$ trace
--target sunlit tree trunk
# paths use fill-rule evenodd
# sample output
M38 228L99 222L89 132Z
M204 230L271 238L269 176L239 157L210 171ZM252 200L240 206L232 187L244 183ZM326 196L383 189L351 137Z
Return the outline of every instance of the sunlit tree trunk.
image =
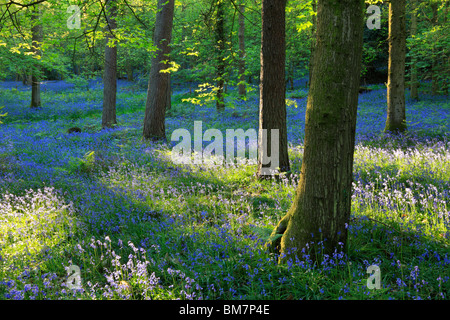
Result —
M262 0L262 33L261 56L260 89L259 114L259 127L258 148L259 152L258 165L258 176L263 178L267 167L273 167L273 163L264 164L262 159L272 157L277 150L271 150L272 142L272 129L279 129L279 135L278 147L279 167L281 172L286 172L290 171L290 167L288 154L286 112L285 89L285 60L286 54L285 45L285 14L286 0ZM263 142L263 130L267 129L267 143Z
M104 86L103 97L102 128L110 128L117 123L116 116L116 104L117 82L117 43L114 42L114 33L117 27L116 19L117 15L117 4L116 0L109 0L106 5L106 9L108 13L108 25L106 28L107 35L106 35L105 58L103 81Z
M31 17L32 25L32 51L35 56L42 56L41 43L43 39L43 30L42 25L40 21L41 14L40 10L37 6L33 8L33 12ZM41 106L41 100L40 75L40 68L38 62L33 66L33 70L31 76L31 101L30 108L37 108Z
M317 0L317 13L316 46L313 58L313 74L307 102L304 150L300 178L293 203L289 211L280 221L272 234L270 248L281 251L280 262L292 255L302 256L300 251L305 248L313 260L318 258L320 241L324 241L322 253L329 254L345 245L347 238L347 230L351 209L354 146L362 50L363 20L364 0Z
M146 108L144 122L143 135L143 139L166 140L165 129L165 114L167 106L167 96L169 88L169 73L160 71L170 68L169 62L170 42L171 42L175 0L158 0L158 11L156 17L154 36L154 42L157 47L157 52L152 61L148 85Z
M385 132L401 132L406 130L405 94L405 69L406 47L406 41L405 8L406 0L397 0L389 2L389 51L388 72L387 95L387 118L385 128Z

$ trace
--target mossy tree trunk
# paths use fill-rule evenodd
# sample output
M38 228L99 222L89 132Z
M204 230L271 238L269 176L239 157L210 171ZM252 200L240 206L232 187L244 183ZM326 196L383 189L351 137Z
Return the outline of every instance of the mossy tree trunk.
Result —
M172 35L172 31L174 11L174 4L175 0L158 0L158 11L156 17L154 36L154 42L157 47L157 53L152 59L148 85L147 97L143 133L143 139L162 140L166 140L165 129L165 116L167 105L169 86L169 73L160 71L170 68L169 59L170 48L169 46Z
M406 47L406 26L405 21L406 9L406 0L397 0L389 2L389 49L388 72L387 95L387 117L385 127L385 131L394 133L406 131L405 93L405 69Z
M353 155L354 150L358 95L362 54L363 14L364 0L317 0L316 46L313 58L313 74L308 96L306 115L304 152L299 183L293 203L286 215L281 219L271 236L271 240L268 244L271 248L281 253L279 261L283 262L286 258L296 255L301 259L302 255L301 250L309 246L306 252L312 255L311 259L317 259L319 254L319 242L323 241L322 254L330 254L346 244L347 232L351 208Z
M285 42L285 12L286 0L262 0L262 34L261 57L260 88L259 115L259 127L258 148L259 152L258 163L258 176L263 179L267 167L274 169L272 163L267 164L263 164L263 159L271 157L276 150L271 151L272 141L272 129L278 129L279 140L278 143L278 149L279 167L281 172L286 172L290 171L290 167L288 154L287 133L285 92L286 87L285 78L285 61L286 57ZM267 141L264 143L262 136L264 128L267 130Z
M117 4L116 0L109 0L106 5L108 24L106 27L106 41L104 57L105 56L103 79L104 88L103 93L102 127L103 128L110 128L117 123L116 116L116 105L117 83L117 43L115 43L115 38L114 33L117 27L116 19L117 15Z

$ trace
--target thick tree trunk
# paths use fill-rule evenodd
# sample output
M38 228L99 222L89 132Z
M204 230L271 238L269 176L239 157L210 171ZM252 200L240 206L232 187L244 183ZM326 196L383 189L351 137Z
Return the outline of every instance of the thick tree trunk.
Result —
M418 95L418 78L417 63L417 59L413 58L412 57L411 66L411 76L410 91L410 95L411 99L418 100L419 96ZM411 6L412 4L411 13L411 28L410 32L411 36L415 36L417 33L417 4L416 0L413 0Z
M302 248L306 249L306 254L311 254L311 259L320 259L320 253L330 254L346 244L347 236L347 226L351 212L352 174L358 97L362 51L363 19L363 0L317 0L317 40L313 60L313 75L308 97L306 115L304 152L299 183L293 203L290 209L280 222L272 234L273 241L268 244L274 249L281 250L280 262L284 261L284 257L296 255L302 258Z
M224 59L225 53L225 44L224 9L224 5L223 0L218 0L217 5L216 32L215 33L216 37L217 53L217 82L216 103L216 107L218 111L222 111L225 107L224 98L224 87L225 67L225 63Z
M33 8L33 13L31 18L32 24L32 51L35 55L39 56L43 55L40 47L43 39L43 30L42 25L40 21L40 17L41 13L39 8ZM41 99L40 92L41 94L40 81L40 66L36 63L33 68L31 76L31 101L30 108L36 108L40 107L41 103Z
M102 124L102 128L110 128L117 123L116 116L116 103L117 81L117 44L114 43L114 33L117 27L116 19L117 15L117 5L116 0L109 0L106 6L108 14L108 26L106 27L107 33L105 51L105 60L103 80L104 87L103 94L103 105Z
M170 66L167 62L169 59L170 48L169 46L171 41L175 0L158 0L158 11L156 17L154 36L154 41L157 48L157 55L152 59L152 63L149 77L147 97L145 116L144 120L143 139L161 140L166 140L165 129L165 116L167 100L167 95L169 88L169 74L161 71L169 68Z
M238 91L241 98L246 96L245 75L245 20L244 18L245 6L242 2L239 6L239 28L238 32L239 46L239 82Z
M267 175L271 175L270 171L275 169L273 161L266 163L266 158L272 158L278 154L280 172L286 172L290 171L290 167L288 154L287 133L285 92L285 60L286 54L285 45L285 12L286 0L262 0L262 34L261 57L260 88L259 116L258 161L258 176L262 178ZM279 140L272 143L272 138L276 139L276 135L272 137L273 129L278 129ZM263 138L263 129L267 129L267 141L265 142ZM272 145L277 146L279 150L272 150Z
M406 130L405 94L405 68L406 46L406 41L405 8L406 0L398 0L389 2L389 52L388 73L387 96L387 118L385 128L385 132L401 132Z

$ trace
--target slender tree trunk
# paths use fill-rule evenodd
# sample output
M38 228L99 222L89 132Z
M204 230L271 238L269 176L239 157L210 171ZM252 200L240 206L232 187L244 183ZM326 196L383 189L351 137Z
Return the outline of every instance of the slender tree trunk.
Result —
M149 78L146 107L144 122L143 135L143 139L162 140L166 140L165 129L165 116L167 100L167 96L169 88L169 73L160 71L170 68L168 63L170 50L170 43L172 35L172 31L174 11L174 4L175 0L158 0L158 11L156 17L154 36L154 41L157 48L157 55L152 59L152 63Z
M309 65L308 70L309 68L309 76L308 83L310 87L310 85L312 81L313 71L313 63L312 65L313 60L314 50L316 42L316 15L314 14L312 17L312 23L311 36L312 38L310 52L311 50ZM312 3L312 9L314 13L316 13L317 12L316 7L316 1L318 0L312 0L311 5Z
M286 87L285 80L285 61L286 55L285 44L285 12L286 0L262 0L262 33L261 56L260 89L259 116L259 130L258 147L259 151L258 168L258 175L261 179L270 172L267 168L274 169L272 162L266 163L265 158L273 158L274 154L278 154L280 172L286 172L290 171L290 167L288 153L285 91ZM272 138L276 139L276 136L272 137L273 129L278 129L279 140L274 142L274 146L278 146L278 150L272 150ZM267 129L267 142L264 141L264 129Z
M172 93L171 84L171 76L169 72L168 78L169 76L168 83L167 93L166 104L166 110L170 110L171 108L171 97Z
M385 128L385 132L401 132L406 130L405 94L405 69L406 47L406 39L405 10L406 0L397 0L389 2L389 52L388 73L387 96L387 118Z
M42 55L41 47L40 47L43 40L43 29L41 24L40 19L41 14L40 9L35 7L31 18L32 24L32 51L35 55L40 56ZM41 106L41 99L40 92L41 94L40 81L40 68L37 62L33 67L31 75L31 101L30 108L37 108Z
M439 88L439 77L438 62L438 58L436 55L435 43L433 43L432 48L431 59L432 57L432 75L431 94L433 95L437 95ZM430 4L432 11L432 27L436 27L438 23L438 3L433 1Z
M417 60L416 58L412 58L411 65L411 74L410 93L411 99L416 100L420 99L419 98L418 91L418 77L417 64ZM412 4L411 13L411 36L415 36L417 33L417 0L413 0L411 6Z
M217 53L217 85L218 89L216 95L216 107L218 111L222 111L225 107L224 98L224 87L225 67L225 63L224 59L225 53L225 40L224 17L224 5L223 0L218 0L217 5L216 32L215 30L216 37Z
M117 15L117 4L116 0L109 0L106 5L106 9L108 13L108 26L106 27L107 33L105 51L105 61L103 79L104 88L103 93L103 103L102 124L102 128L110 128L117 123L116 116L116 103L117 81L117 45L114 41L114 33L117 27L116 19Z
M133 69L133 67L131 63L129 57L127 60L126 66L127 80L131 82L135 81L134 80Z
M302 248L306 249L305 254L311 254L311 259L320 259L320 253L331 254L337 248L345 246L347 238L347 230L351 209L353 155L354 151L356 121L362 50L363 20L364 0L317 0L317 39L314 57L313 77L308 96L306 115L304 152L299 183L292 206L272 233L271 248L281 250L280 262L292 255L297 255L302 258Z
M448 75L450 70L450 57L448 56L442 55L441 60L442 65L446 68L443 73L444 74ZM448 77L444 77L443 81L442 82L441 90L443 95L448 95L449 93L449 81ZM450 1L447 1L445 5L444 13L444 17L443 26L447 26L448 19L449 13Z
M245 10L245 6L241 0L241 4L239 6L239 28L238 32L239 46L239 84L238 91L241 98L246 96L245 75L245 21L244 16Z

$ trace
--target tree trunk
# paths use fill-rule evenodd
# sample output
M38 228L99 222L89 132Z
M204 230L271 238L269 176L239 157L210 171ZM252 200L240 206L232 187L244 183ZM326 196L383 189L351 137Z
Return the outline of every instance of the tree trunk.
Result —
M317 0L317 17L316 44L313 60L313 76L308 95L305 128L305 140L300 179L295 198L291 207L272 233L272 242L268 243L272 249L281 250L280 263L287 257L296 255L302 258L301 250L305 248L313 260L320 259L320 254L331 254L337 248L345 246L347 238L347 230L351 209L353 155L354 151L356 121L362 50L363 19L363 0Z
M244 18L245 6L242 2L239 6L239 28L238 32L239 46L239 85L238 89L239 95L242 98L246 96L245 75L245 20Z
M448 69L444 69L444 75L447 74L447 76L444 76L444 78L442 82L441 89L443 95L448 95L449 91L449 80L448 75L450 63L450 57L448 56L442 55L441 58L441 62L444 67ZM443 26L447 26L448 19L449 13L450 1L447 1L445 5L444 13L444 17Z
M225 47L225 41L224 18L224 5L223 0L218 0L217 5L216 31L217 59L217 87L218 87L216 95L216 107L218 111L222 111L225 107L223 91L224 91L225 61L224 63Z
M33 7L33 13L31 18L32 24L32 51L34 55L41 56L42 54L41 47L40 47L43 40L43 29L40 20L41 13L39 8ZM37 62L33 67L31 78L31 101L30 108L37 108L41 106L41 99L40 95L41 91L40 84L40 68Z
M258 162L258 177L262 178L267 175L271 175L270 171L276 169L272 160L269 164L266 159L278 156L279 161L278 166L281 172L286 172L290 171L290 167L288 154L286 112L285 90L286 86L285 81L285 60L286 54L285 45L285 12L286 0L262 0L262 33L261 56L260 89L259 115ZM273 129L278 129L279 140L272 143L272 138L276 139L276 136L272 137ZM267 141L264 141L264 130L267 129ZM272 144L278 148L278 150L272 150Z
M433 42L432 49L431 57L432 61L432 66L431 93L432 95L436 95L438 94L439 86L439 76L438 63L438 59L436 55L436 51L435 46L438 44L434 43ZM432 11L432 20L431 18L432 26L433 28L437 27L438 23L438 3L436 2L431 2L430 4Z
M401 132L406 130L405 94L405 63L406 51L405 0L398 0L389 2L389 52L388 73L387 96L387 118L385 128L385 132Z
M411 76L410 91L410 95L411 99L416 100L418 100L419 96L418 95L418 79L417 64L417 60L416 58L412 58L411 65ZM411 6L412 4L411 13L411 28L410 32L411 36L415 36L417 33L417 0L413 0Z
M105 60L103 80L104 87L103 94L103 105L102 124L102 128L110 128L117 123L116 116L116 103L117 81L117 43L114 43L114 33L117 27L116 19L117 15L117 4L116 0L109 0L106 6L108 14L108 21L106 41L105 52Z
M313 60L314 50L316 42L316 15L312 15L312 23L311 38L312 36L310 51L311 51L309 65L308 67L309 71L309 76L308 83L310 87L310 85L312 81L313 71L313 63L312 65ZM312 10L315 14L317 12L316 7L316 0L312 0L311 4L312 6Z
M167 91L166 108L166 110L170 110L171 108L171 97L172 93L171 86L171 76L169 72L168 86Z
M129 60L128 58L127 60L126 69L127 77L127 81L133 82L134 80L133 71L133 67L130 61Z
M152 58L152 63L149 78L143 133L143 139L162 140L166 140L165 129L165 117L167 98L167 93L169 89L169 74L161 71L167 69L171 66L168 64L170 49L169 45L171 41L175 0L158 0L158 11L156 17L154 36L154 41L157 48L157 52L156 56Z

